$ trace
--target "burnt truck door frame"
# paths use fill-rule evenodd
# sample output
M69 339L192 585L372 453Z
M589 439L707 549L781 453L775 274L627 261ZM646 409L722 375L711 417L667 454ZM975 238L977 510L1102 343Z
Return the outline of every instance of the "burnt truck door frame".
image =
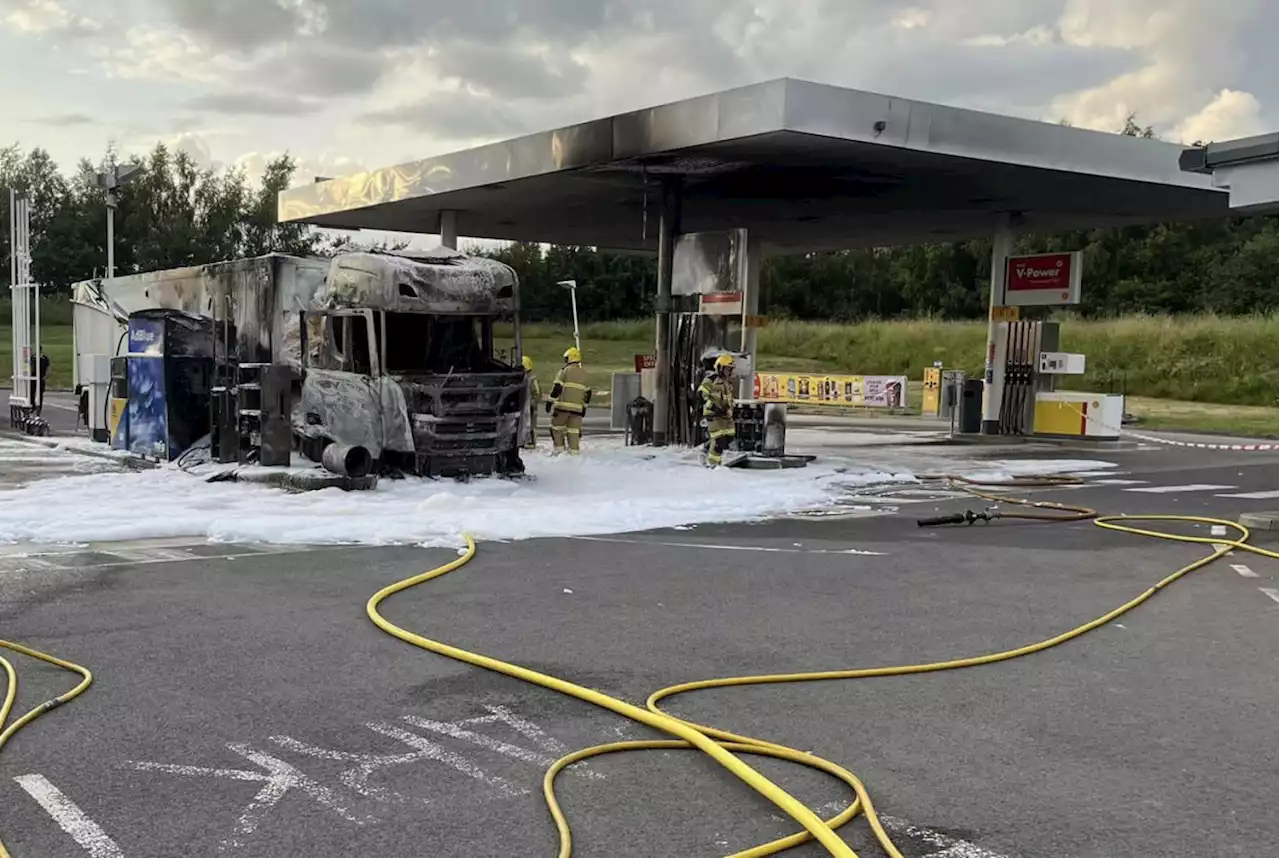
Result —
M325 443L334 442L364 446L375 460L381 457L385 440L381 380L385 349L384 324L375 325L374 310L361 308L304 312L300 314L304 343L307 338L307 328L312 318L319 321L319 341L314 349L308 345L303 348L302 408L304 425L296 428L304 438L321 442L310 457L317 460ZM360 319L364 327L363 353L354 347Z

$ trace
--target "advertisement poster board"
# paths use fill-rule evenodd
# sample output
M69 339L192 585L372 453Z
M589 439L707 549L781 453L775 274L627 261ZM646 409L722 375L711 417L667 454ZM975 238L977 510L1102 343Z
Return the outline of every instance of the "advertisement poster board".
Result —
M882 376L758 373L754 380L754 395L757 400L803 405L821 405L843 407L905 408L907 404L907 376Z
M1008 307L1033 306L1066 306L1080 303L1083 260L1081 251L1008 256L1004 292L1002 304Z
M168 459L168 433L164 375L164 323L162 319L131 318L128 325L129 358L127 368L129 397L126 409L127 449L137 455L164 460Z

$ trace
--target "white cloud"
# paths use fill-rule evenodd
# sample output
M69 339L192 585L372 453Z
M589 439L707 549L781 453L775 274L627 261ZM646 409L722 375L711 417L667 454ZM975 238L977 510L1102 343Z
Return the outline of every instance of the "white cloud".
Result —
M136 81L187 81L215 85L230 74L243 71L246 63L229 55L215 53L188 34L178 30L139 26L126 29L122 40L114 39L97 46L93 52L110 76Z
M99 22L87 16L79 14L70 10L56 0L21 0L2 18L4 24L16 31L29 34L41 34L50 33L68 35L83 35L95 32L102 28Z
M1264 133L1268 129L1260 114L1261 106L1258 100L1250 93L1227 89L1223 89L1199 111L1183 120L1174 130L1174 135L1180 143L1210 142L1226 140Z
M909 30L927 26L933 18L929 10L916 7L908 7L895 14L892 21L895 27Z
M1052 101L1051 112L1083 127L1117 131L1129 114L1137 113L1141 122L1153 124L1163 136L1170 136L1203 107L1224 80L1233 77L1239 60L1234 45L1268 0L1233 0L1227 4L1195 0L1068 0L1056 27L1065 43L1088 49L1110 48L1133 52L1140 60L1140 65L1099 85L1064 94ZM1269 73L1274 77L1274 59Z
M202 137L210 162L264 159L259 153L289 150L303 155L299 176L345 172L342 159L320 153L346 153L352 164L379 166L770 78L788 76L1051 121L1064 117L1079 126L1117 131L1131 112L1166 137L1223 136L1276 125L1276 0L774 0L505 0L497 13L490 4L429 0L6 0L0 0L0 71L32 94L19 117L34 120L52 114L95 116L110 102L114 128L144 129L158 140L182 130ZM45 124L24 122L22 144L47 146L63 160L102 148L112 127ZM5 67L4 47L22 38L38 37L55 49L74 36L78 41L40 74L26 67ZM68 55L94 70L68 84ZM97 35L84 33L91 17L104 22ZM235 131L215 135L206 129L225 123Z

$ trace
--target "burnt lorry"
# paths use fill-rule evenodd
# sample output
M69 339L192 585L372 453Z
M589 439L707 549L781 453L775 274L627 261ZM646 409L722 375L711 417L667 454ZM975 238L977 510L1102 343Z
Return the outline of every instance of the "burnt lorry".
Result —
M164 309L211 320L209 399L212 447L227 462L235 432L252 423L261 450L267 450L268 411L275 409L277 448L321 462L331 446L360 450L379 472L437 477L510 476L524 472L518 449L527 419L529 391L521 359L518 279L513 269L498 261L441 248L425 252L348 252L324 260L276 254L77 284L73 292L77 384L95 404L117 394L93 391L118 375L101 367L130 357L123 352L131 315ZM495 325L506 322L515 339L505 353L496 346ZM267 378L276 378L271 396L246 397L246 388L261 388ZM84 408L91 429L100 408Z

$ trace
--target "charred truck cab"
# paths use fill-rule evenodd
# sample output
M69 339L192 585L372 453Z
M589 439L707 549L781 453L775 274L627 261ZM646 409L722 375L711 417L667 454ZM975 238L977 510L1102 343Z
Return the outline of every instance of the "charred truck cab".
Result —
M441 248L425 253L345 253L333 258L324 281L301 313L302 381L291 419L301 453L319 462L328 443L364 446L382 470L430 477L511 476L523 473L519 442L529 394L520 360L518 279L513 269L498 261ZM498 358L494 345L494 323L512 321L517 341L509 363Z

